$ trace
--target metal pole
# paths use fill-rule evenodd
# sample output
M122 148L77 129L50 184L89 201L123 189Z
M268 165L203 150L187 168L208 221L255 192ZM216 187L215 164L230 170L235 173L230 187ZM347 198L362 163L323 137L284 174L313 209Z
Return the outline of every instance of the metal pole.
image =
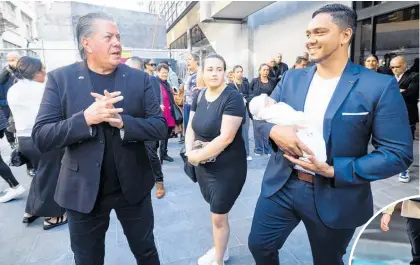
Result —
M45 54L44 41L42 38L41 42L42 40L42 49L43 59L45 67L46 68L47 68L47 64L45 56Z

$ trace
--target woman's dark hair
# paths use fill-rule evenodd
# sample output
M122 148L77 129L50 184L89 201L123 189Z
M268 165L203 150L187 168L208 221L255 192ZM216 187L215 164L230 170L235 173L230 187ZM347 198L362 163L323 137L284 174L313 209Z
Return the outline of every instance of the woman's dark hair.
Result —
M370 55L366 57L365 61L370 57L374 57L376 60L377 61L379 62L379 58L375 55L374 54L370 54Z
M205 65L205 63L207 59L214 58L219 59L221 62L222 60L224 71L226 71L226 62L222 56L218 54L214 53L212 53L208 55L204 60L203 67L202 67L204 71Z
M169 66L165 63L159 63L157 67L157 69L158 73L161 69L167 69L165 70L169 71Z
M42 64L41 60L38 59L33 57L27 56L22 56L17 63L16 68L14 71L16 78L21 79L27 79L32 80L37 73L42 71L43 64Z
M153 60L148 58L146 59L144 59L143 63L143 67L146 68L146 64L147 65Z
M243 70L242 66L238 65L235 65L232 70L234 72L238 69L240 68L243 72Z
M262 67L266 66L270 68L270 67L267 63L263 63L259 66L258 71L258 75L260 78L260 72L262 68Z

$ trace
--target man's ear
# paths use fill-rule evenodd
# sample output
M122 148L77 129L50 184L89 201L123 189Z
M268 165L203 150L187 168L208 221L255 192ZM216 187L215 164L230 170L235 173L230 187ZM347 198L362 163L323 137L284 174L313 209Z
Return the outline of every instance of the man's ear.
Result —
M342 33L342 37L341 44L342 47L344 44L349 44L351 42L353 35L353 30L350 28L345 29Z
M87 38L83 38L82 41L82 46L83 46L85 51L89 53L93 52L92 51L92 50L90 46L89 40Z

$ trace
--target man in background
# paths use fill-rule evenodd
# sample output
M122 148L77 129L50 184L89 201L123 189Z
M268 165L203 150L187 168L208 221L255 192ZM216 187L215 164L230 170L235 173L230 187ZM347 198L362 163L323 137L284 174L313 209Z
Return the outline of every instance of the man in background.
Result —
M134 57L129 58L126 62L125 64L133 68L143 71L143 60L140 58L136 56L132 56Z

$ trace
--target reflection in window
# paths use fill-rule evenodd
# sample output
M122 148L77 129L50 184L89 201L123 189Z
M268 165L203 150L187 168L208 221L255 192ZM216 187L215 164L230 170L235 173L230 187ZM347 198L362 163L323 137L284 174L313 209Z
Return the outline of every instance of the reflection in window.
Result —
M377 55L382 56L388 53L393 53L402 54L406 57L408 64L411 64L414 58L418 57L419 50L419 6L416 6L383 15L377 17L376 30L376 47Z
M355 41L355 54L354 52L355 57L354 59L355 63L358 63L363 64L363 63L367 56L371 53L372 37L372 27L371 20L370 18L365 20L357 22L356 36Z
M188 47L187 39L187 35L185 32L183 35L176 40L170 44L170 49L187 49Z

